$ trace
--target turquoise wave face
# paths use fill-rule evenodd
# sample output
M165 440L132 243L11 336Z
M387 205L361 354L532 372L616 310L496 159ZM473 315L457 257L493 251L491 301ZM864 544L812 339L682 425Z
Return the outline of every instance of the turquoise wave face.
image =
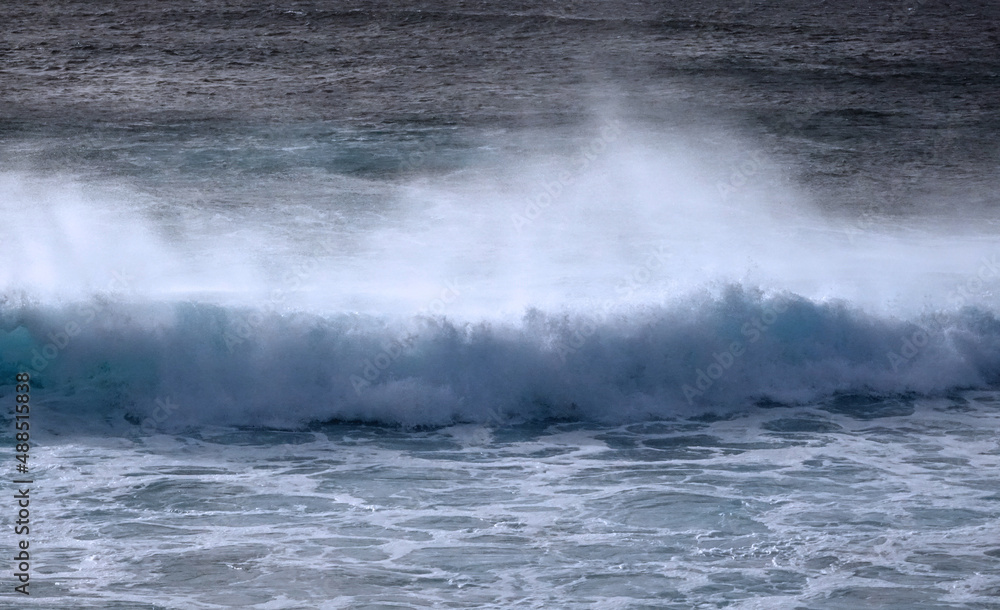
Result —
M993 388L1000 368L1000 322L994 313L971 307L904 320L875 316L842 302L818 303L792 294L772 295L731 284L720 295L696 295L673 303L599 315L531 310L519 318L461 321L433 314L401 318L340 314L297 314L187 302L146 304L97 301L59 307L5 307L0 345L5 368L29 371L56 409L79 414L83 409L154 428L177 429L208 423L293 428L319 421L358 421L411 425L566 418L612 423L742 409L759 402L807 403L842 395L935 395L963 388Z

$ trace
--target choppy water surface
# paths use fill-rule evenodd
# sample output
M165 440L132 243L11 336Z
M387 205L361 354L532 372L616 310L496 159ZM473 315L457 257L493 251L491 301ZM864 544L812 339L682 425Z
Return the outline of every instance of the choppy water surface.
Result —
M926 608L991 607L1000 588L1000 494L994 473L1000 457L995 431L1000 423L1000 395L972 393L950 399L909 401L843 397L810 408L762 408L741 416L660 421L614 427L561 423L500 427L465 425L427 431L342 425L292 433L217 428L189 436L155 436L127 439L50 439L39 451L40 509L41 607L74 607L183 608L544 607Z

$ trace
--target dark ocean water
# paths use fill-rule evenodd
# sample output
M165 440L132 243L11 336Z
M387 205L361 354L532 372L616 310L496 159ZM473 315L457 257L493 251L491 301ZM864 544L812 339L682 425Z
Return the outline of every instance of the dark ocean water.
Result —
M750 2L566 2L507 4L436 2L407 4L294 2L266 5L256 2L166 3L37 2L8 7L1 55L4 67L4 124L7 140L57 138L40 156L51 162L104 161L118 171L130 169L158 141L176 154L263 128L280 141L283 127L302 128L319 136L341 127L395 135L438 127L533 129L574 128L604 105L616 107L622 115L655 125L707 122L758 138L801 178L819 181L838 194L875 191L874 207L906 207L906 196L947 186L990 198L981 170L995 169L999 10L993 2L927 2L906 3ZM393 169L385 159L365 158L347 169ZM62 147L57 141L68 136L76 144Z
M13 406L17 371L32 376L33 575L30 599L4 589L0 606L51 608L990 608L1000 594L997 409L1000 399L1000 252L997 178L1000 125L1000 4L925 2L596 2L38 2L0 5L0 213L7 231L0 250L0 397ZM15 447L11 420L0 437Z

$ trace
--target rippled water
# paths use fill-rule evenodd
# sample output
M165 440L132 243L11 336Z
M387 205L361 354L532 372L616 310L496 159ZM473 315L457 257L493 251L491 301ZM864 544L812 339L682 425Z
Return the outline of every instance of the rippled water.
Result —
M992 474L1000 465L998 393L972 393L947 399L876 401L846 396L811 408L765 408L730 418L679 419L613 427L558 422L502 427L464 425L426 431L340 425L293 433L213 428L192 436L98 439L51 438L39 450L39 573L47 583L38 589L40 607L173 608L419 608L423 607L904 608L991 607L1000 591L1000 485Z

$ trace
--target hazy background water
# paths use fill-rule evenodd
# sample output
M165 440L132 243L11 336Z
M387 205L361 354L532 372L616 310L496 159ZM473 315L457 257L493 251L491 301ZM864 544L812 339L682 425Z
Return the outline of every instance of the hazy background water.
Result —
M223 151L245 151L249 139L263 149L252 169L264 172L302 166L300 158L280 152L289 138L309 134L313 143L347 129L453 144L490 142L491 130L575 128L598 112L612 109L629 118L663 128L699 120L753 138L788 165L793 177L818 186L832 204L897 211L929 204L927 194L959 191L966 206L996 202L989 179L996 167L997 95L1000 68L995 2L713 2L705 3L572 1L504 4L468 2L346 3L301 2L121 3L34 2L7 7L0 57L4 65L2 114L7 166L30 160L32 167L93 168L150 179L168 172L226 174L242 168ZM337 171L398 171L403 150L373 150L361 143L336 156L322 150L309 165ZM449 165L448 156L435 154L431 166ZM473 130L455 136L455 127Z

